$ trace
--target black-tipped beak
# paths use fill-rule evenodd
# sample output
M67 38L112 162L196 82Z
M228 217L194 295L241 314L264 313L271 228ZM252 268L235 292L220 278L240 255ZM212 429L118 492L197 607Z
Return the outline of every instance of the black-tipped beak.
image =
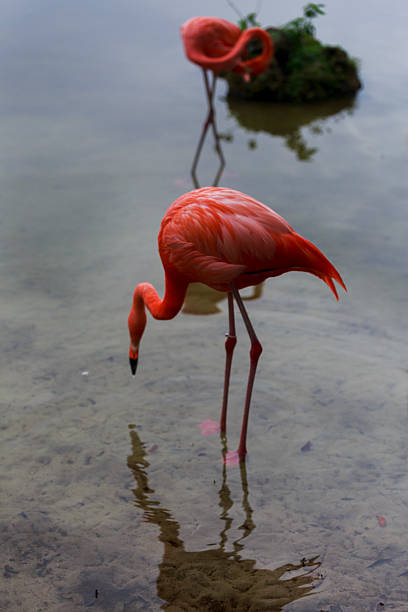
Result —
M138 359L129 358L129 360L131 371L133 376L135 376L136 371L137 367Z

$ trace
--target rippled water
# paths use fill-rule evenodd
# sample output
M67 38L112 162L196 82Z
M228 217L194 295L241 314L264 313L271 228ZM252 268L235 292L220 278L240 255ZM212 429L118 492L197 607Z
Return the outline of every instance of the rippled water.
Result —
M220 416L227 306L224 297L195 290L179 317L166 323L149 319L136 380L128 372L126 320L135 284L148 279L162 292L164 283L155 240L163 212L178 195L194 187L189 171L206 111L201 72L184 58L178 28L190 16L206 13L236 21L229 3L168 2L3 1L0 31L1 133L1 358L2 602L7 609L51 610L217 610L354 611L407 609L407 283L408 278L407 203L408 126L406 119L406 38L408 11L404 2L329 2L316 30L322 41L342 45L360 61L364 87L355 100L305 107L267 106L226 102L224 83L217 84L217 120L226 163L219 184L242 190L275 208L303 235L314 241L339 268L349 290L337 304L320 280L297 272L267 281L247 305L263 347L250 417L247 466L225 469L220 459L225 442L217 436L202 436L197 424ZM248 339L239 324L228 423L228 447L235 448L238 440L248 365ZM303 2L263 3L259 20L276 26L300 14ZM196 174L201 185L212 183L219 165L209 137ZM254 9L254 3L236 3L244 14Z

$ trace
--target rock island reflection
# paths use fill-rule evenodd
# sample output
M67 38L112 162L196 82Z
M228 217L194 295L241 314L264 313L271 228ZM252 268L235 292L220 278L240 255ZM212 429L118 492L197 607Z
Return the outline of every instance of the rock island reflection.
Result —
M227 98L228 109L239 125L249 132L263 132L275 136L283 138L287 147L294 152L298 161L310 161L319 149L308 145L302 128L308 127L309 131L314 134L323 133L325 121L336 116L340 118L345 114L352 114L355 107L356 97L352 96L323 102L306 104L283 104L242 100Z

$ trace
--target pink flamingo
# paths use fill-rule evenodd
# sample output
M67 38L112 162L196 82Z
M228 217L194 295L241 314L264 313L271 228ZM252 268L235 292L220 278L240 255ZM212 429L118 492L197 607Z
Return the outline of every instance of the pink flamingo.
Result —
M324 281L338 298L333 278L346 290L345 284L337 270L315 245L295 232L287 222L273 210L249 196L233 189L217 187L204 187L182 195L169 208L163 218L158 238L159 251L165 274L165 294L162 300L150 283L141 283L136 287L128 320L130 339L129 356L131 371L135 375L140 343L146 324L146 306L154 318L166 320L174 318L182 307L188 286L191 282L201 282L216 290L228 292L229 331L226 340L226 357L223 401L220 423L221 432L225 434L229 384L232 358L236 340L234 309L234 298L238 306L251 341L249 373L239 445L237 451L226 456L230 464L235 456L241 462L246 454L246 439L251 398L257 365L262 349L239 293L240 289L258 284L270 277L278 276L290 271L301 271L311 273Z
M254 27L243 31L236 25L220 18L210 17L193 17L181 26L181 34L187 58L202 68L209 109L208 115L202 131L192 167L192 174L194 180L196 168L208 127L212 124L217 151L221 161L220 172L224 166L225 162L219 143L215 125L215 114L213 103L217 75L221 72L235 71L242 74L244 79L249 81L252 74L260 74L267 69L273 54L273 42L268 33L262 28ZM262 53L256 57L251 59L245 59L246 48L249 42L256 39L262 43ZM211 86L207 74L207 70L211 71L213 75Z
M209 17L195 17L190 19L181 26L181 35L184 45L186 55L189 60L203 68L204 77L210 110L211 112L216 77L218 73L232 71L242 73L245 80L249 80L251 74L260 74L267 69L273 54L273 43L271 38L265 30L259 27L254 27L243 31L236 25L221 18ZM256 39L260 40L263 46L261 54L253 59L244 59L246 48L249 42ZM209 87L206 70L213 71L213 86Z

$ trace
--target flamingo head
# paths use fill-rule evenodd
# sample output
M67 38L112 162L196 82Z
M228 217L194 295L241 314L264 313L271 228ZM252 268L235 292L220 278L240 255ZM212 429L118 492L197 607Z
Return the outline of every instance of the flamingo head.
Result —
M138 362L138 349L134 347L134 346L131 341L129 351L129 361L132 375L135 376Z
M129 350L129 361L132 375L135 375L138 362L139 350L139 346L146 324L146 316L143 304L143 302L138 299L137 288L135 291L135 295L129 315L128 320L128 326L130 339Z

